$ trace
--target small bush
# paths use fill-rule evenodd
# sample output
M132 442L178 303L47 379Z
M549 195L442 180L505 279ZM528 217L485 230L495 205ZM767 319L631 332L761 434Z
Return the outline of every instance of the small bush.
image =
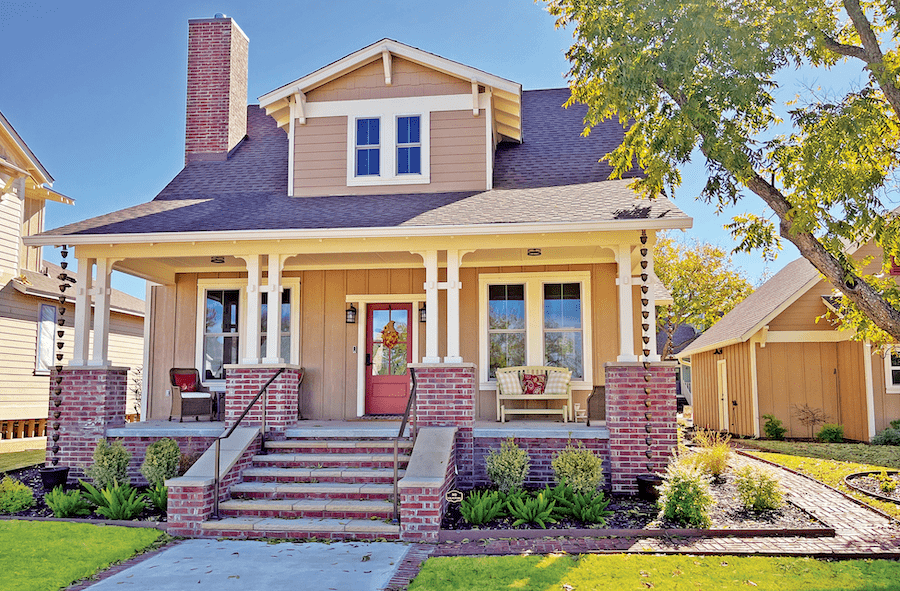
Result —
M479 525L491 521L501 515L505 509L505 503L500 492L496 491L484 491L482 492L474 492L468 495L463 501L460 506L460 512L467 523L474 525Z
M140 468L142 474L152 486L160 485L167 479L175 477L178 472L181 453L177 442L170 438L164 438L148 446L145 458Z
M767 438L777 440L783 440L787 429L783 425L782 421L771 414L763 415L765 420L764 431Z
M63 518L87 516L91 513L91 507L78 490L73 490L66 493L62 486L58 486L44 496L44 501L53 512L54 516L58 518Z
M201 452L187 454L182 452L179 459L178 470L176 476L183 476L196 461L202 456Z
M595 492L603 480L602 460L590 450L584 447L583 443L579 442L577 446L569 444L551 462L556 482L564 482L571 488L574 493L589 494Z
M111 445L104 439L99 439L93 454L93 464L86 470L86 474L98 488L106 488L118 483L123 484L128 482L127 469L132 454L124 446L121 441L115 441Z
M605 526L609 517L613 515L612 511L606 510L611 500L606 498L602 492L595 491L591 493L579 493L574 495L571 500L571 505L569 509L571 515L575 518L586 523L590 523Z
M875 476L875 477L878 482L879 489L881 492L889 494L895 492L897 485L897 481L884 470L879 474Z
M167 487L160 483L147 489L147 498L160 513L166 513L167 509Z
M530 468L530 459L528 453L516 445L514 439L510 438L502 442L500 451L492 450L485 459L487 474L492 483L502 492L506 493L522 488Z
M102 493L102 489L96 487L87 482L79 480L79 484L81 485L83 498L92 506L96 508L99 507L103 507L107 506L107 502Z
M877 445L887 445L896 446L900 445L900 430L893 428L888 428L878 433L872 440L872 444Z
M147 507L142 497L137 497L137 490L132 487L128 484L116 484L100 491L105 501L105 506L97 506L96 513L112 520L129 520L135 518Z
M722 475L727 471L729 461L732 454L729 444L731 438L730 434L721 434L715 431L707 430L699 430L694 435L694 442L698 447L692 455L687 456L684 461L695 466L703 473L717 480L721 479Z
M821 430L817 433L816 437L820 442L827 443L841 443L844 439L844 429L842 425L830 424L825 424Z
M16 513L34 505L32 489L18 480L6 475L0 482L0 513Z
M891 429L900 430L900 419L895 419L897 420L892 420L890 423L890 427Z
M758 511L775 510L783 505L783 495L779 481L770 471L747 465L737 470L735 475L738 494L745 508L751 510Z
M546 529L546 523L557 523L556 519L552 517L554 511L555 503L542 491L535 496L526 499L516 498L507 503L507 508L510 514L515 520L512 525L515 527L522 524L539 524L541 528Z
M659 488L660 494L658 502L662 518L687 526L706 527L711 523L709 512L714 503L710 490L710 478L690 462L681 462L677 461L669 464L666 470L663 483Z

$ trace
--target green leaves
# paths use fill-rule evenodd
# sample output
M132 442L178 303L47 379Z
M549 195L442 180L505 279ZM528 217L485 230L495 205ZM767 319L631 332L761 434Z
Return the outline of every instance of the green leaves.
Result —
M493 520L502 514L505 508L505 502L500 491L483 491L470 493L463 501L460 506L460 511L464 519L469 523L473 525L479 525L489 522Z
M535 496L526 498L513 498L507 501L507 508L510 514L515 520L513 523L513 527L523 524L536 524L541 526L541 528L546 529L546 524L558 522L552 516L555 505L555 501L552 500L542 491Z

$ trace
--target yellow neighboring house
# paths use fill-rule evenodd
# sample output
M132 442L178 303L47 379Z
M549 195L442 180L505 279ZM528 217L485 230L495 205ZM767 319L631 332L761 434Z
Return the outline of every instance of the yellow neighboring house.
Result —
M74 200L51 189L53 179L5 117L0 112L0 452L44 447L44 432L48 411L48 370L56 361L58 330L64 330L62 355L71 358L74 331L58 325L60 317L70 325L74 312L74 294L66 292L66 304L61 306L58 276L63 269L43 260L41 246L25 246L22 238L43 232L47 200L72 205ZM143 364L143 329L144 301L114 290L111 294L110 358L115 364L138 368ZM135 412L133 399L128 405L129 412ZM66 308L65 314L60 314L60 307Z

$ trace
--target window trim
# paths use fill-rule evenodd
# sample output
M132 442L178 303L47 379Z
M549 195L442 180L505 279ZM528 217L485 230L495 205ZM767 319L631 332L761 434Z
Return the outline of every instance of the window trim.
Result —
M50 375L52 366L56 363L54 363L56 350L55 345L55 335L57 328L58 311L56 305L41 303L38 309L38 316L36 326L36 344L34 374L42 376ZM45 307L53 309L52 325L50 332L50 362L46 368L41 367L41 361L42 327L44 322L43 311Z
M380 117L356 117L353 132L354 153L353 166L353 175L357 178L378 178L381 176L382 162L382 149L383 127L382 122ZM368 174L360 175L358 171L358 157L360 149L365 150L373 150L377 149L379 152L379 174ZM359 138L358 127L360 121L374 121L378 121L378 128L379 142L376 144L359 144Z
M347 186L378 186L430 184L430 111L426 109L411 111L405 105L397 105L392 108L386 103L380 112L373 112L370 108L351 113L347 117ZM361 119L380 119L380 150L379 175L356 176L356 155L357 151L356 136L357 121ZM398 117L419 116L420 152L420 173L407 173L399 174L397 158L398 146L397 128Z
M893 367L900 368L900 366L891 366L891 352L893 351L900 352L900 345L894 345L886 349L884 355L884 366L885 388L885 392L891 394L900 394L900 384L896 385L892 385L892 380L891 371Z
M525 287L526 350L525 365L545 366L543 302L543 289L545 284L562 283L580 283L582 306L582 355L584 374L582 380L572 380L572 390L588 390L593 388L592 318L591 275L590 271L566 271L562 272L488 273L479 274L479 377L481 390L497 390L496 380L489 380L488 289L490 285L523 284Z

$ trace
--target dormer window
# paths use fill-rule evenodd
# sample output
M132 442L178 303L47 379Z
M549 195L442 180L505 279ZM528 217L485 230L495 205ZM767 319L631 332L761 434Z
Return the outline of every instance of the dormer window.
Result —
M375 176L380 176L380 118L367 118L365 119L357 119L356 124L356 177Z
M421 174L420 116L399 116L397 120L397 175L410 174Z
M386 100L372 101L375 108L361 108L350 113L348 119L347 186L363 186L425 184L430 183L430 155L429 128L430 112L426 109L410 108L412 104L422 102L418 96L411 100Z

